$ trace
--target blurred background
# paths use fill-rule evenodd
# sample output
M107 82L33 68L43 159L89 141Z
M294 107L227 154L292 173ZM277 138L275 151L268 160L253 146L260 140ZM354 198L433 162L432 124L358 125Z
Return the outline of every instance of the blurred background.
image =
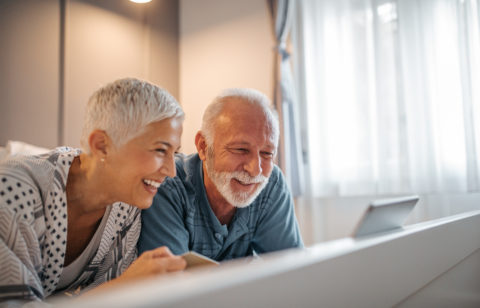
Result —
M271 1L249 0L155 0L141 4L125 0L0 0L0 146L6 146L9 141L18 141L45 148L62 145L79 146L85 104L92 93L99 87L116 79L129 76L148 80L168 89L180 102L187 113L181 147L184 153L195 153L194 140L205 107L222 89L230 87L251 87L262 91L274 101L282 123L282 140L278 162L286 175L295 197L297 213L306 244L348 236L368 204L373 199L417 193L422 199L406 223L414 223L480 208L480 168L478 152L480 148L480 6L478 0L321 0L289 1L287 6Z

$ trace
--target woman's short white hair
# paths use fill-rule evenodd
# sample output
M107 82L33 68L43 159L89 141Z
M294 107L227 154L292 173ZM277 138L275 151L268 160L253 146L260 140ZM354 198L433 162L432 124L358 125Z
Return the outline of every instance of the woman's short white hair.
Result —
M279 132L279 124L277 112L272 107L269 98L264 94L257 90L248 88L230 88L225 90L218 96L217 96L207 108L203 116L201 132L205 139L208 146L213 146L215 125L216 120L221 113L226 102L233 97L249 103L253 106L257 106L261 108L267 120L273 135L276 144L278 144Z
M88 140L89 136L94 130L104 130L116 146L120 146L124 144L134 137L141 133L146 126L151 123L174 117L184 117L184 113L181 107L175 98L164 89L145 81L133 78L123 78L115 81L97 90L90 98L87 104L81 141L81 145L88 154L90 151Z

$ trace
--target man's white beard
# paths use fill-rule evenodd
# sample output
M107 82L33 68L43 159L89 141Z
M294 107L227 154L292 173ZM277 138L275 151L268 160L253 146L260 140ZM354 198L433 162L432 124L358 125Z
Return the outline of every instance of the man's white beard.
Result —
M250 176L247 171L219 172L215 171L213 164L214 158L213 153L207 150L206 168L209 177L222 196L232 205L238 208L244 208L251 204L257 197L266 185L269 179L261 174L254 177ZM237 192L232 189L231 184L231 179L235 179L244 184L258 183L257 186L253 192Z

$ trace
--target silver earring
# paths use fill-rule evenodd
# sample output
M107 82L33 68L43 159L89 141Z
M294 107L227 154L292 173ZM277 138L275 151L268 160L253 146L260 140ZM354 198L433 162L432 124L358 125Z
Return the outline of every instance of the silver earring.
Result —
M102 157L100 160L103 164L105 162L105 158Z

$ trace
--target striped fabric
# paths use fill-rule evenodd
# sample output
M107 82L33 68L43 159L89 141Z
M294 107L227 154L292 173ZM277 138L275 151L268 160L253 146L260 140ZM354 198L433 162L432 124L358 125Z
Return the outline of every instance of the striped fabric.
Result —
M42 155L34 156L17 156L4 161L0 165L0 301L12 299L41 300L59 291L80 291L92 288L104 282L119 276L133 261L137 256L136 245L140 231L140 210L132 206L120 202L113 204L97 251L80 276L64 290L57 290L56 286L62 273L66 248L67 225L66 183L70 166L74 158L80 154L80 150L63 147Z

